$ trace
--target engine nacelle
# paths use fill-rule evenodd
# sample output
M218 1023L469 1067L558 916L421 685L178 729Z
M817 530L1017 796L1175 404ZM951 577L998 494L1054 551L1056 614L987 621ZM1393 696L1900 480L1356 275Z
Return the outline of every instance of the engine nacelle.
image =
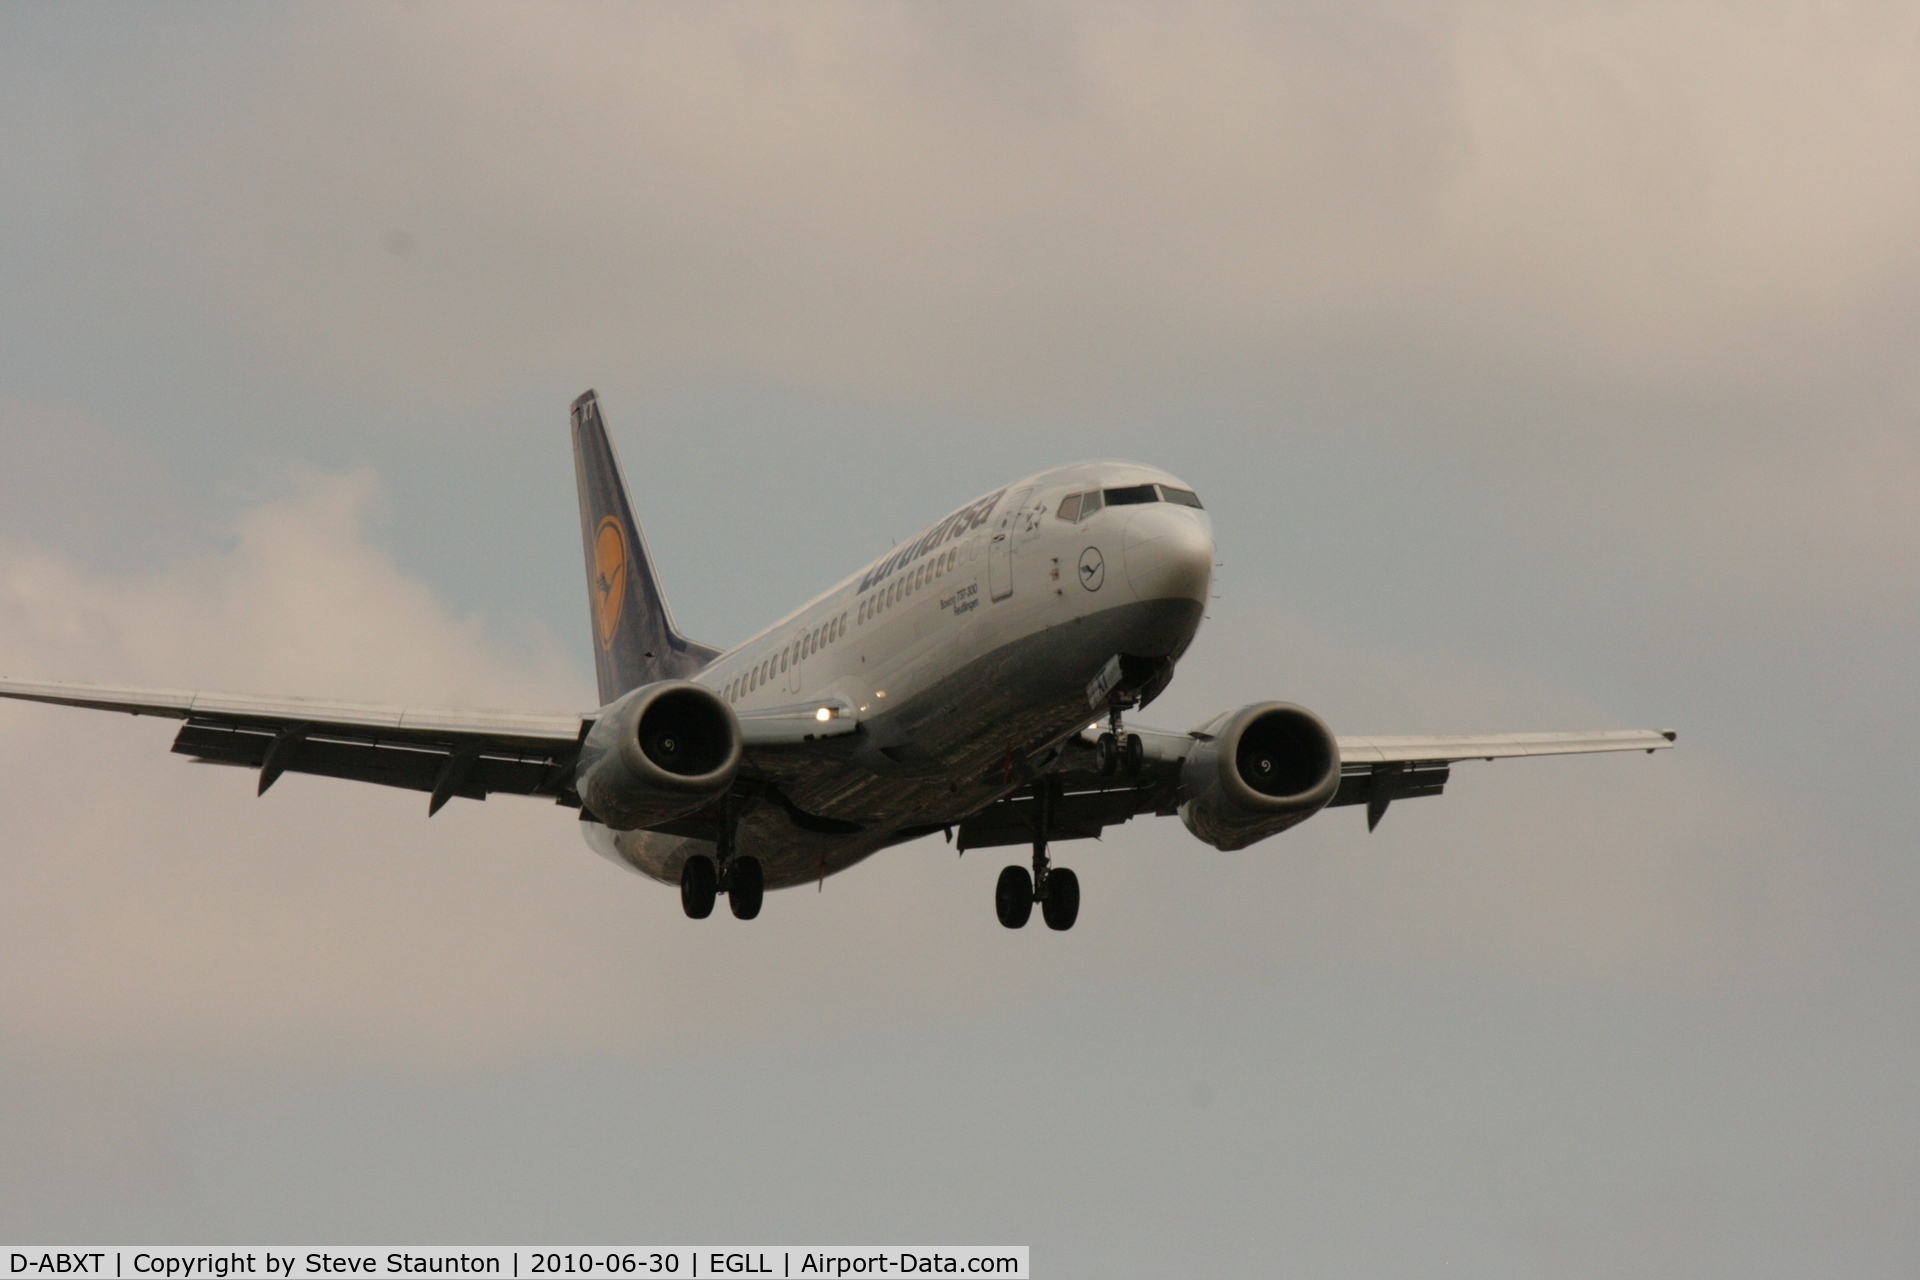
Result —
M1208 737L1196 743L1182 766L1180 816L1192 835L1221 850L1237 850L1304 821L1332 801L1342 774L1337 740L1319 717L1294 704L1270 702L1254 704L1220 718L1207 728Z
M603 709L583 745L576 773L576 788L588 813L615 830L635 830L691 813L727 792L743 757L741 733L731 708L711 690L690 681L668 680L639 687Z

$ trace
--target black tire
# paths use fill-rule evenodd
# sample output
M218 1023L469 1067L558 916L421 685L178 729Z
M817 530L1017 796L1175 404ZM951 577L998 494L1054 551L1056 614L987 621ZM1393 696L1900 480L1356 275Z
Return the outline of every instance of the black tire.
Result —
M1137 734L1127 734L1124 751L1124 766L1126 774L1131 777L1137 777L1142 771L1145 757L1143 739Z
M717 875L713 859L703 856L695 856L687 859L683 867L681 882L681 897L684 911L689 918L706 919L713 911L717 895Z
M1018 929L1028 924L1033 908L1033 886L1030 873L1022 866L1012 865L1003 869L997 882L995 899L997 915L1001 924L1010 929Z
M1043 918L1048 927L1057 931L1064 931L1073 927L1079 910L1080 892L1076 874L1071 869L1055 868L1048 873L1045 899L1042 905Z
M744 920L754 919L760 912L764 890L764 877L761 865L756 858L749 856L737 856L730 860L728 869L729 881L728 895L731 910L735 917Z
M1096 760L1099 773L1104 776L1112 776L1116 770L1119 762L1119 755L1114 736L1111 732L1103 732L1098 738L1096 744Z

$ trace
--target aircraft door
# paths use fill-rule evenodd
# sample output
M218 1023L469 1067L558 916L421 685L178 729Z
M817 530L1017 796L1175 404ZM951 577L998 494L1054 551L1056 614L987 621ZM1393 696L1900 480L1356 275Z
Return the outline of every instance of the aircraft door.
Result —
M988 578L990 599L996 603L1007 598L1013 593L1013 537L1020 521L1024 516L1023 508L1032 491L1029 487L1014 495L1003 510L994 527L989 546Z

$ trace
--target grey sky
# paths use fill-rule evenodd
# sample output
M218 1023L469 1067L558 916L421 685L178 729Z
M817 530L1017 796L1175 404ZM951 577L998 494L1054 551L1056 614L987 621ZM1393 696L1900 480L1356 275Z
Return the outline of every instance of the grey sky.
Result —
M1913 637L1920 620L1920 17L1911 5L505 7L11 7L0 29L0 670L9 675L572 709L591 699L565 404L597 386L682 624L726 645L945 510L1009 477L1082 456L1138 456L1182 474L1210 503L1226 565L1202 640L1148 720L1179 728L1253 697L1298 698L1346 732L1676 726L1671 755L1459 767L1444 799L1396 806L1373 836L1346 810L1236 856L1212 853L1166 822L1065 851L1087 890L1075 932L1005 934L988 908L998 858L909 845L813 892L777 893L755 925L685 922L671 893L602 864L560 812L510 799L453 805L429 824L418 798L291 776L257 802L248 778L169 757L169 726L30 706L0 712L0 1238L1025 1241L1049 1277L1279 1268L1300 1275L1883 1275L1913 1269L1920 1184L1920 879L1909 811L1920 738Z

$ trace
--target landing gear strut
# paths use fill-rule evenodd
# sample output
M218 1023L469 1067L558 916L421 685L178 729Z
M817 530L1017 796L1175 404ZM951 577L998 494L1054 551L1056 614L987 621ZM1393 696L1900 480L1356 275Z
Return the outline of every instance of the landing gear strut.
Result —
M1049 928L1059 931L1070 929L1077 919L1080 896L1077 876L1070 868L1052 868L1048 854L1048 839L1055 796L1051 781L1037 785L1035 797L1037 810L1031 874L1023 867L1011 864L1002 870L996 886L996 913L1001 924L1011 930L1026 926L1036 902L1041 905L1043 918Z

